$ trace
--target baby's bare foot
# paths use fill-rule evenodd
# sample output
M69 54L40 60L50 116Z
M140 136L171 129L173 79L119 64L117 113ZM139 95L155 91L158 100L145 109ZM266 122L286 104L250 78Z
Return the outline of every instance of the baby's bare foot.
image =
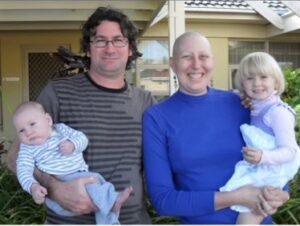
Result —
M112 212L116 212L120 211L121 208L128 199L130 195L133 191L133 190L132 186L126 188L121 192L120 192L114 205L112 209Z

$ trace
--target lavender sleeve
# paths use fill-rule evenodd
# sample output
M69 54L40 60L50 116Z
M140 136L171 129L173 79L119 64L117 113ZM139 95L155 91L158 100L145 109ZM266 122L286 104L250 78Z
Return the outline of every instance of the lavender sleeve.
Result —
M295 156L297 151L299 151L299 148L295 138L295 133L294 129L296 121L295 120L295 116L292 111L287 108L283 106L279 105L271 109L264 117L264 122L273 129L274 134L277 144L277 149L272 151L267 151L263 153L262 159L260 163L273 165L285 163L291 161Z

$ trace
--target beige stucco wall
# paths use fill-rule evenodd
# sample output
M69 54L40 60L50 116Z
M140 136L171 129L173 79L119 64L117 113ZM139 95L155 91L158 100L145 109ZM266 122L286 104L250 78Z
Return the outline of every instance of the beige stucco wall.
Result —
M17 32L0 32L1 53L0 57L1 61L2 89L3 115L3 127L4 135L10 139L14 137L15 132L12 126L12 113L17 105L26 99L24 91L25 83L24 61L25 56L24 53L25 49L31 49L42 48L46 49L50 47L62 45L71 47L72 51L78 52L80 48L79 47L80 31L28 31L21 31Z
M79 42L81 35L80 29L77 31L30 31L6 32L0 31L0 62L2 78L6 78L2 81L3 99L4 135L12 139L14 135L14 131L11 122L13 109L20 103L25 100L25 95L23 90L26 85L24 82L24 49L38 47L44 48L62 45L69 46L73 52L79 52ZM186 31L197 31L202 33L208 37L211 42L215 59L215 66L213 86L223 89L228 89L229 81L228 70L229 72L228 47L229 41L233 39L240 40L273 40L289 42L299 42L300 38L300 34L284 35L270 39L266 37L266 27L262 24L248 24L220 23L187 21L186 26ZM167 38L168 34L168 26L167 21L163 21L150 28L143 36L146 38ZM17 81L7 81L7 78L17 78Z
M214 37L235 38L265 38L266 36L266 29L265 25L259 24L249 24L227 23L219 23L205 22L201 23L197 22L189 22L191 23L187 23L187 27L186 30L189 31L198 31L209 37Z
M228 89L229 85L229 78L228 74L229 68L229 58L228 54L229 42L230 39L265 39L266 35L266 30L265 25L261 24L244 24L222 23L202 22L198 22L192 21L186 23L186 31L196 31L201 33L208 37L211 43L213 49L215 61L215 66L213 84L215 87L223 89ZM163 37L167 38L168 34L168 30L166 29L169 25L165 22L162 22L149 29L144 35L144 37Z
M227 90L229 87L229 41L234 38L237 39L261 39L265 38L266 34L264 25L258 24L234 24L203 22L204 23L195 22L187 23L186 31L196 31L201 33L208 37L211 43L214 54L215 64L214 76L213 81L213 86L218 88Z

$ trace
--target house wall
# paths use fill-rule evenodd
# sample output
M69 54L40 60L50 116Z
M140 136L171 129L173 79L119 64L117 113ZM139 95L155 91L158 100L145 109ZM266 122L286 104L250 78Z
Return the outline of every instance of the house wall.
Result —
M80 29L75 31L5 31L7 32L0 31L0 60L2 80L3 102L4 135L10 139L14 137L14 132L11 121L13 111L18 104L25 100L26 96L24 92L25 83L24 82L24 49L29 48L65 45L70 47L73 52L79 52L80 48L79 42L81 35ZM186 31L197 31L206 35L211 42L214 54L215 62L215 66L213 86L223 89L228 89L229 85L229 78L228 74L229 68L228 44L231 39L244 40L272 40L288 42L299 42L300 38L300 34L289 34L276 37L270 39L266 38L266 26L262 24L246 24L224 23L203 22L187 21L186 26ZM168 38L168 23L164 21L157 24L146 32L142 37L149 38Z
M4 134L7 138L12 139L15 133L12 124L12 115L14 110L18 104L25 100L25 96L24 88L27 84L24 84L25 78L24 64L25 60L24 50L28 48L44 48L62 45L70 46L73 52L79 52L80 46L79 48L80 31L17 31L15 32L11 31L9 32L0 32L1 55L0 56L1 61L2 89L3 121L3 128Z
M199 32L207 36L211 43L214 55L215 62L215 66L213 82L214 87L227 90L229 86L229 78L228 74L229 68L229 53L228 55L229 41L231 39L265 39L266 35L266 29L265 25L261 24L243 24L229 23L227 24L223 23L201 22L188 21L186 24L186 31L194 31ZM165 22L156 25L145 33L143 37L163 37L168 38L168 24Z
M212 47L214 55L215 61L215 68L213 82L214 87L215 87L227 90L229 86L229 75L228 77L229 69L229 40L233 38L241 39L245 38L250 39L260 39L265 38L266 34L265 27L259 24L250 25L246 24L236 24L214 23L205 22L203 23L192 22L187 24L186 31L196 31L201 33L205 35L210 40Z

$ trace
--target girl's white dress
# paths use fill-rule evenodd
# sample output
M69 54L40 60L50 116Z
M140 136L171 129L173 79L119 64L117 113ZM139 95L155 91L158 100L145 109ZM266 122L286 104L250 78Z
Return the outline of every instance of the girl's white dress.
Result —
M298 150L294 159L290 162L278 165L271 165L263 164L257 165L251 164L244 160L240 161L236 164L234 173L228 182L224 186L220 188L220 191L231 191L243 186L251 184L257 187L270 186L275 187L282 188L294 177L298 170L300 163L300 150ZM246 124L242 124L241 129L242 135L247 146L252 147L256 149L267 151L271 151L276 148L276 144L275 137L268 134L257 127ZM250 212L249 208L242 206L231 206L231 210L232 209L239 212Z

